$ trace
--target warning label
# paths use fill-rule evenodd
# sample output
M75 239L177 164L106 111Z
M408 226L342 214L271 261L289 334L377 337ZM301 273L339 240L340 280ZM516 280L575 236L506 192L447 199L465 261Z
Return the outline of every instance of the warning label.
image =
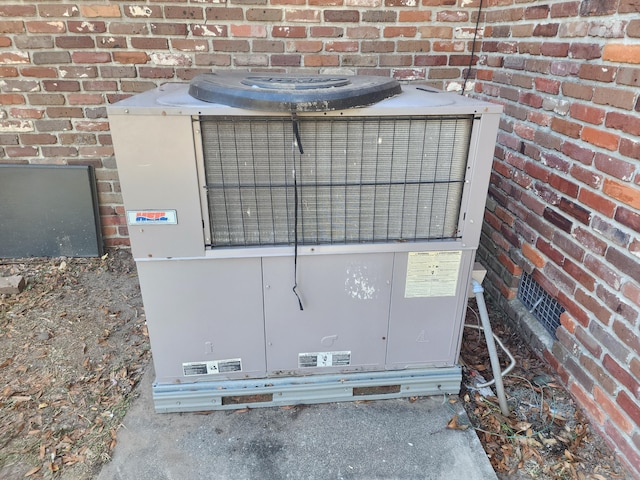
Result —
M184 376L194 376L218 374L223 373L238 372L242 371L241 359L227 359L225 360L221 360L202 362L190 362L182 364L183 372Z
M350 366L351 355L351 351L340 351L338 352L324 352L302 353L299 354L299 368L315 367Z
M458 282L459 271L462 253L461 251L441 251L437 252L410 252L408 256L405 298L438 297L455 296Z

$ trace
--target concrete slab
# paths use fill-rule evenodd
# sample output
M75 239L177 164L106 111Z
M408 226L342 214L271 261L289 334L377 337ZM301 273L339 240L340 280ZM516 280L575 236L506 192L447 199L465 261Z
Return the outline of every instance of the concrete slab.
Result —
M124 428L120 429L112 461L103 468L97 480L133 480L266 479L417 479L440 480L491 480L497 478L474 431L449 430L445 426L456 413L466 418L460 404L447 402L442 396L420 398L413 403L406 399L360 402L350 402L279 408L261 408L242 412L218 411L202 414L184 413L154 414L151 393L152 370L150 366L141 385L141 393L124 420Z

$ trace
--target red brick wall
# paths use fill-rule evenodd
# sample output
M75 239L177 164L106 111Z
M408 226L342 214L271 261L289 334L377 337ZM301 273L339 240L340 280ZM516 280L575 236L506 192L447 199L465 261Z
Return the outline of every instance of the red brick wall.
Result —
M93 164L97 171L103 233L107 246L128 245L105 105L166 82L187 81L198 73L224 68L324 71L328 68L346 68L355 73L385 75L404 80L421 80L442 88L459 88L464 68L469 63L472 34L479 0L464 1L464 9L454 0L228 0L109 0L57 1L3 0L0 4L0 163Z
M639 337L640 277L640 174L640 4L639 0L578 0L572 1L484 0L479 32L477 81L466 86L478 96L505 105L497 147L480 255L490 271L484 286L506 306L514 298L522 271L527 271L567 308L555 344L544 352L568 386L630 466L640 464L640 341ZM109 246L129 244L105 105L166 82L187 81L200 72L226 68L324 72L335 68L425 82L444 89L460 90L469 59L480 0L43 0L5 0L0 2L0 163L93 164L96 168L104 238Z
M629 465L634 465L640 476L640 258L640 3L636 0L599 0L532 2L502 0L487 8L483 14L484 36L475 85L476 95L505 105L498 141L482 240L481 258L490 266L488 289L506 304L515 297L522 270L527 272L566 308L554 344L543 352L572 392Z

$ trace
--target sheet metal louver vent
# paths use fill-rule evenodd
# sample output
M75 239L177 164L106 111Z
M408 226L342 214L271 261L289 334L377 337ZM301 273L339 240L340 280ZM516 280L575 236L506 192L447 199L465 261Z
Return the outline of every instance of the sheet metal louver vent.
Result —
M212 247L294 245L294 168L297 173L297 184L299 197L298 240L300 244L340 244L451 239L459 238L458 226L473 116L448 117L355 117L341 118L303 117L298 122L305 154L300 155L294 145L291 119L284 117L201 117L201 124L212 243Z
M564 312L564 308L550 295L528 274L524 273L521 278L517 296L530 312L544 327L555 339L556 337L556 331L560 324L560 315Z

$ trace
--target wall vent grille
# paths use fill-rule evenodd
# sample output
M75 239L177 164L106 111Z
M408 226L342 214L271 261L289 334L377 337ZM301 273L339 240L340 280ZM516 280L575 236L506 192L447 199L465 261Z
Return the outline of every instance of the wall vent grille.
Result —
M441 117L358 117L334 118L300 117L298 123L304 155L294 145L293 121L288 117L201 117L201 122L212 247L291 245L295 242L295 198L298 198L298 240L300 244L342 244L455 239L459 238L460 209L467 171L467 161L474 116L466 115Z
M537 319L552 336L556 338L556 330L560 324L560 316L566 310L550 295L528 274L524 273L521 278L517 297L528 308L530 313Z

